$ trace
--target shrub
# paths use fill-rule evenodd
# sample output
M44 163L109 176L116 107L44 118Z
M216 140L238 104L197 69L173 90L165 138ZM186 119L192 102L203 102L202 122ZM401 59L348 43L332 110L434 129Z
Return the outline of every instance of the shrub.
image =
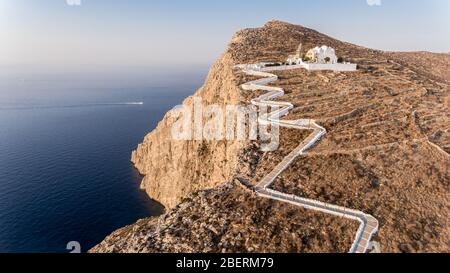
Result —
M327 63L328 63L332 60L328 57L327 57L323 60Z
M339 57L337 61L339 63L343 63L344 61L345 60L341 57Z

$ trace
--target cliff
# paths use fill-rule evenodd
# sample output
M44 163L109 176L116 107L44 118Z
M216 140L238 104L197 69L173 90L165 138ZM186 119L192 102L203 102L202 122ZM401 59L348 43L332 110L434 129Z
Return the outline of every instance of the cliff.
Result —
M253 78L232 67L237 64L267 61L285 61L288 55L293 54L301 42L306 50L319 45L331 45L340 57L358 64L358 71L350 73L296 69L273 72L280 78L275 84L287 91L282 100L291 102L295 106L286 119L311 118L327 129L327 133L313 149L298 159L278 177L272 187L279 191L373 214L381 226L375 240L379 242L383 252L449 252L450 231L448 227L449 211L450 126L449 117L450 88L448 84L450 63L442 59L449 57L425 52L417 53L396 53L374 50L342 42L310 29L278 21L273 21L260 28L246 29L236 33L223 55L213 67L203 87L197 93L206 103L228 104L247 103L261 92L241 92L239 86ZM308 131L281 129L279 150L261 153L258 141L245 142L231 141L171 141L171 126L175 121L173 114L169 112L155 130L149 134L133 154L133 161L144 176L143 186L151 197L163 203L169 210L160 217L145 219L114 232L90 252L347 252L352 242L357 225L341 218L258 197L234 178L255 185L309 135ZM193 98L188 98L183 104L192 105Z
M194 191L213 187L230 179L235 171L237 163L237 156L244 143L237 141L227 141L175 140L172 136L172 127L179 117L169 112L153 131L146 136L144 140L132 154L132 161L143 176L142 186L150 197L160 202L168 208L174 207L188 194ZM182 104L193 110L194 97L201 98L203 105L217 104L221 106L228 105L235 105L241 103L241 96L232 71L234 64L229 52L225 52L212 68L204 84L193 96L186 99Z

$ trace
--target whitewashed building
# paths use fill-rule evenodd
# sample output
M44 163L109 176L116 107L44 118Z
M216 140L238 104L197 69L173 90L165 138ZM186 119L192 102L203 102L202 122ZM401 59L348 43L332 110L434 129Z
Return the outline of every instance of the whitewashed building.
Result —
M338 63L338 59L337 57L334 49L325 45L320 47L316 47L310 50L306 53L305 57L309 62L323 64L334 64Z
M299 47L298 47L295 55L289 55L288 60L287 58L287 63L290 65L294 65L301 64L303 62L302 59L301 50L302 52L302 44L300 44Z

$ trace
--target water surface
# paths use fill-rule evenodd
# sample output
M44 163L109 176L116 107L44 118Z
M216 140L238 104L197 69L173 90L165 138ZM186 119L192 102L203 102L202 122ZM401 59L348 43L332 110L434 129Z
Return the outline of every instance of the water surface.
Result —
M110 87L83 86L67 84L63 82L33 81L20 81L14 84L1 84L0 89L0 252L67 252L66 246L69 241L79 241L84 252L101 241L106 236L116 229L133 223L140 218L161 214L163 208L139 189L141 178L130 162L131 152L148 132L152 130L167 111L179 103L199 86L202 76L183 85L168 82L164 87L115 85Z

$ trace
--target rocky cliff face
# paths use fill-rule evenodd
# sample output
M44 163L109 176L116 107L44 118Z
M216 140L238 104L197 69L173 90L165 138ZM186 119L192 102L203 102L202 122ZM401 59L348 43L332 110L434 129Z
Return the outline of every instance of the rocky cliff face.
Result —
M237 164L237 156L244 143L237 141L209 141L193 140L189 141L175 140L172 136L172 128L177 119L182 117L170 111L159 124L156 129L146 136L144 140L132 154L132 161L143 176L142 186L150 197L160 202L168 208L174 207L188 194L194 191L213 187L220 183L228 180L234 172ZM193 96L186 99L182 104L193 110L194 97L201 98L203 105L217 104L221 106L238 104L241 100L240 92L236 84L232 70L234 65L230 53L226 51L212 68L203 86Z

